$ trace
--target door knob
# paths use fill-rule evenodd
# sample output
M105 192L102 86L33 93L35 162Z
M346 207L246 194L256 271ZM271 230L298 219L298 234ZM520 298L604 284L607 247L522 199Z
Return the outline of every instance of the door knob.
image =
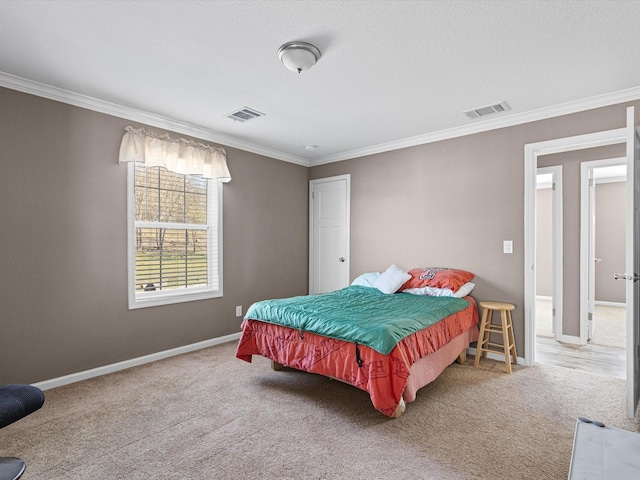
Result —
M634 273L633 275L629 275L625 274L614 274L614 279L617 280L623 279L624 280L630 280L634 281L634 283L639 280L640 280L640 276Z
M345 258L344 257L340 257L338 260L341 262L345 262Z

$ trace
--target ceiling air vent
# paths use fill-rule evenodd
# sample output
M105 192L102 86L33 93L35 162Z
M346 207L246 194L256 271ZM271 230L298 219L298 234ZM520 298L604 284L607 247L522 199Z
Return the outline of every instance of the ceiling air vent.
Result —
M225 116L235 121L244 122L266 115L253 109L246 106Z
M462 112L466 116L471 119L473 119L492 114L510 110L511 108L505 100L503 102L492 105L477 108Z

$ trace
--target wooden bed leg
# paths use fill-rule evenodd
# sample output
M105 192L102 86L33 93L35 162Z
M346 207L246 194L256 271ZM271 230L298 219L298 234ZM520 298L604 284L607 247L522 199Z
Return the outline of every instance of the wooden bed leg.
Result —
M464 348L459 355L457 359L458 363L463 364L466 362L466 352L467 354L466 348Z
M406 404L403 398L401 398L399 403L392 417L392 418L396 419L400 417L404 412L406 409Z
M277 371L281 370L283 368L283 364L277 362L273 360L271 362L271 366L272 370Z

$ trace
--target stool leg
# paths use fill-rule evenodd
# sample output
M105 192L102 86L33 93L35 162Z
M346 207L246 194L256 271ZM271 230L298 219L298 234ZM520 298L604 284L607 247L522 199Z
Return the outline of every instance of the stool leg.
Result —
M475 356L474 367L478 366L480 358L485 342L485 331L487 327L488 309L484 309L483 312L480 325L480 331L477 343Z
M483 342L482 358L486 358L489 351L489 346L492 327L493 315L494 311L491 309L487 309L487 317L485 325L485 329L484 333Z
M501 320L502 326L503 342L505 359L506 369L507 373L512 374L510 354L509 331L508 318L507 316L508 312L503 310L501 313Z
M517 360L516 347L513 329L513 325L510 311L507 312L509 329L509 334L511 349L510 349L513 359L514 366L515 365L517 365Z

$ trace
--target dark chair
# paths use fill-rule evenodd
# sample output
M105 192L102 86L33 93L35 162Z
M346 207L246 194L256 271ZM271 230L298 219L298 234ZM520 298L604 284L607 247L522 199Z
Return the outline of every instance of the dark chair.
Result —
M45 400L43 392L39 388L28 385L14 384L0 386L0 428L3 428L41 408ZM9 457L0 457L0 480L14 480L19 478L23 473L26 467L25 462L19 458Z

